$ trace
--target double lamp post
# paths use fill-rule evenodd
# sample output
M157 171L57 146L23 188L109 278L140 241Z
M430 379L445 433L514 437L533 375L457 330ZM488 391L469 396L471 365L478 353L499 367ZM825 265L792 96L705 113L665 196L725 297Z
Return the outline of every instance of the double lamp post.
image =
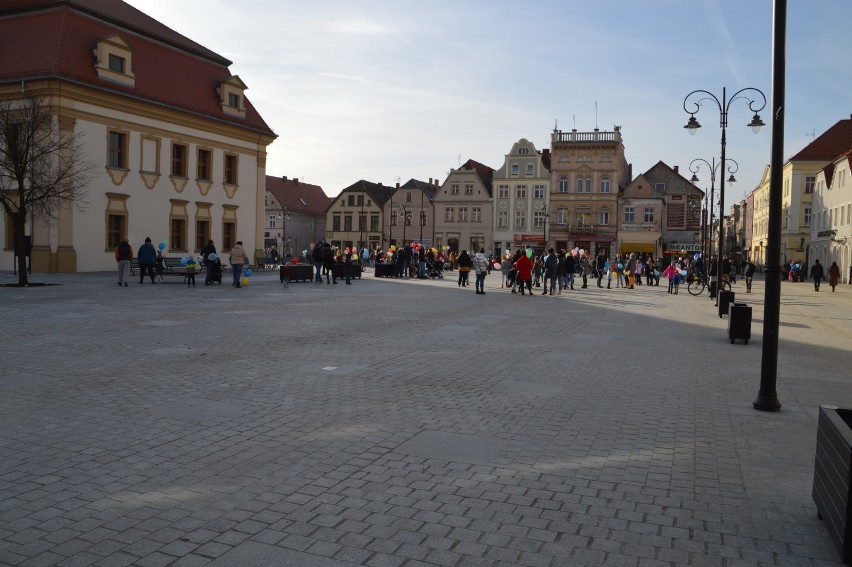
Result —
M713 156L710 162L701 158L697 158L690 162L689 169L693 174L690 181L694 184L698 184L699 180L697 174L702 164L706 165L710 173L711 186L709 198L709 204L705 205L705 218L702 224L702 248L703 262L705 274L708 267L708 262L713 250L713 228L715 200L715 184L716 174L719 170L721 166L721 161L717 162ZM731 176L727 179L727 183L732 184L736 181L734 174L738 169L738 163L734 160L729 158L725 160L731 164L726 167ZM720 225L724 217L724 213L720 210Z

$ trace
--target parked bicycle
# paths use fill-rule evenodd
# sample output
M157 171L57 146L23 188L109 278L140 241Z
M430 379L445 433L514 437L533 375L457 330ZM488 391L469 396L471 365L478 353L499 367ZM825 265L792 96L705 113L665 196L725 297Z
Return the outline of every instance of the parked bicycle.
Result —
M687 288L690 294L697 296L702 294L709 286L709 282L704 274L693 276L693 279L689 283ZM731 291L731 284L727 274L723 274L721 282L720 281L721 290Z

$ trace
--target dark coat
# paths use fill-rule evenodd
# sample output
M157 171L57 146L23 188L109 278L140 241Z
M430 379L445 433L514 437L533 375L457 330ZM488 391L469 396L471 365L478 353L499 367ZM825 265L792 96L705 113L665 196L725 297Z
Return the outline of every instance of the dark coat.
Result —
M140 265L144 265L148 264L153 265L156 263L156 251L152 243L147 242L139 247L137 256Z

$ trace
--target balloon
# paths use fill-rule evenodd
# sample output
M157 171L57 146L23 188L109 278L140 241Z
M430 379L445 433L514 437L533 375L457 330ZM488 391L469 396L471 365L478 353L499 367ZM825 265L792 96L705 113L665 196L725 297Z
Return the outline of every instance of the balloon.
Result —
M396 245L391 245L390 248L391 251L395 251L396 249Z
M298 257L295 256L291 258L291 262L294 266L295 265L299 263L299 261Z
M686 276L687 274L687 270L684 269L680 271L680 273L682 276Z
M244 277L241 278L241 283L243 286L248 285L249 281L249 278L244 276Z
M344 251L344 252L348 254L349 252L350 254L350 248L348 247L346 247Z
M180 262L182 266L186 266L189 260L188 258L184 257L180 259Z
M533 251L531 248L527 248L525 252L527 257L530 258L533 256Z
M700 258L701 254L699 253L695 253L694 256L694 260L698 260Z
M610 263L609 261L605 261L604 266L605 269L608 269L610 267Z
M578 252L577 253L577 249L575 249L571 251L571 255L574 257L576 257Z
M212 253L208 255L208 260L212 262L216 262L214 261L218 258L217 254L213 253Z
M586 252L585 251L584 249L579 249L579 254L582 255Z
M495 263L494 265L494 269L498 270L502 269L502 267L500 263Z
M617 269L619 270L623 270L624 266L622 263L618 263L617 265Z
M167 244L166 242L160 242L159 245L159 250L161 251L165 249Z
M252 269L251 268L247 268L244 273L246 277L250 277L253 273Z

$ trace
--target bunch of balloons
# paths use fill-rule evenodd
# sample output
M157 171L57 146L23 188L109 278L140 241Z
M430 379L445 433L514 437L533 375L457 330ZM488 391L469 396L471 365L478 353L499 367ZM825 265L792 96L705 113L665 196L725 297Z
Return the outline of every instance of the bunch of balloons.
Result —
M253 273L253 271L251 268L247 268L243 273L243 275L240 280L241 284L241 285L245 286L249 284L250 278Z
M166 248L167 244L167 242L165 241L161 241L158 246L160 251L162 251Z

